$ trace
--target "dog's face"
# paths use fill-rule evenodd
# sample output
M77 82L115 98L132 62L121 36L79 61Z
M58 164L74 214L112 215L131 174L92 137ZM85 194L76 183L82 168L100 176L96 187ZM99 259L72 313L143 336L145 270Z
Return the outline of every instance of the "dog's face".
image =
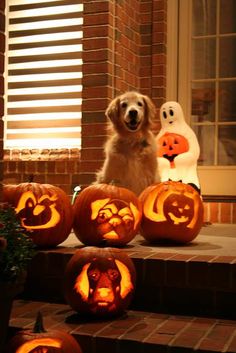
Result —
M138 131L143 128L149 127L150 124L155 115L155 108L149 97L136 92L128 92L119 96L112 101L109 105L106 111L106 115L112 122L116 128L122 129L130 132L134 132Z
M84 265L79 275L77 276L74 288L76 292L80 294L83 301L89 305L91 311L95 313L110 312L115 311L122 302L134 288L131 277L131 274L127 266L119 260L111 257L107 258L96 258L96 257Z

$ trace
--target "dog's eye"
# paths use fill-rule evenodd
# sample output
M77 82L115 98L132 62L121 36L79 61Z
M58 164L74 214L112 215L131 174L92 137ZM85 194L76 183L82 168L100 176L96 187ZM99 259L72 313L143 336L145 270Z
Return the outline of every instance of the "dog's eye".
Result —
M138 104L138 106L142 107L143 105L143 103L139 101Z
M115 280L119 275L118 271L115 269L108 269L108 273L109 277L111 280Z
M174 112L171 108L169 111L170 116L173 116L174 114Z
M126 102L122 102L121 105L122 108L126 108L127 107L127 103Z
M100 211L97 218L97 222L100 223L106 222L106 221L112 217L112 213L111 211L107 209L107 210Z
M167 115L165 111L163 112L163 116L166 120L167 116Z
M98 280L100 276L100 271L97 269L95 269L88 272L88 277L91 279L95 281L99 281Z

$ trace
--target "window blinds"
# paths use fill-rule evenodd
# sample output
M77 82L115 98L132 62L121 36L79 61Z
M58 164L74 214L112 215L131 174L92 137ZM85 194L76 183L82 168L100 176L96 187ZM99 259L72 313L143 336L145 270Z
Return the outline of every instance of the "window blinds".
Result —
M81 83L82 77L82 13L83 9L82 0L7 0L7 38L6 61L5 118L5 148L62 148L81 147L81 97L82 87Z

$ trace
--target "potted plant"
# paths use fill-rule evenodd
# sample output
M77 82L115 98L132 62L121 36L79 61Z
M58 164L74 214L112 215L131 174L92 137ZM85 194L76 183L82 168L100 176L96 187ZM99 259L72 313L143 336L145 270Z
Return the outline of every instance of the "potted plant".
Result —
M0 347L3 347L6 339L7 332L11 311L13 301L16 296L23 291L28 265L35 253L33 242L25 229L21 227L20 221L15 212L14 208L5 203L0 203Z

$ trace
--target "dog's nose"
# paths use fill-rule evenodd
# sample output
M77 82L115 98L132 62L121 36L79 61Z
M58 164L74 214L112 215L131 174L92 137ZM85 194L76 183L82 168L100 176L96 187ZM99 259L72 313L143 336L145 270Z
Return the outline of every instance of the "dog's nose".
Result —
M132 119L137 117L137 110L133 109L129 111L129 115Z

